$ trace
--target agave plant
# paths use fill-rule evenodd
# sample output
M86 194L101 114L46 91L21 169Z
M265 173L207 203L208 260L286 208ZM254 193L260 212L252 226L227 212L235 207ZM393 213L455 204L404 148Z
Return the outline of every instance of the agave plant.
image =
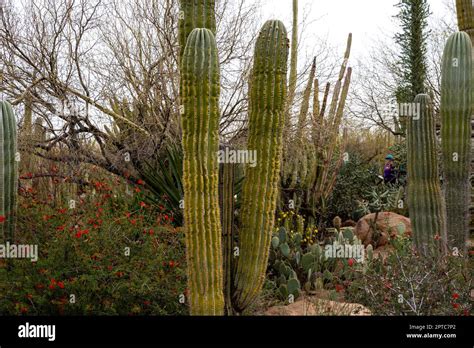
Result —
M157 205L161 205L166 209L172 212L176 224L182 225L183 217L182 210L180 205L183 195L182 177L183 171L183 153L180 144L171 143L165 150L161 156L153 163L149 162L145 162L145 167L140 173L146 183L151 195L149 195L148 200Z

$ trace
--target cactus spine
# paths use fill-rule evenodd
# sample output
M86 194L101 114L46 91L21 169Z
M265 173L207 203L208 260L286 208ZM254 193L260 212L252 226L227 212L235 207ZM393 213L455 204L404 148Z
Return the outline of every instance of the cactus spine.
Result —
M11 106L8 102L0 102L1 121L0 126L0 215L6 220L0 226L5 241L13 241L16 221L16 208L18 180L17 141L17 133L15 116Z
M184 113L182 118L184 159L183 164L184 202L184 216L186 236L189 299L192 315L223 315L224 306L222 266L221 230L218 190L218 161L217 157L218 147L219 105L220 81L217 48L213 33L209 29L197 28L192 31L188 38L184 52L181 67L182 104L184 108Z
M263 285L267 264L271 237L274 225L274 214L276 206L282 149L282 135L284 123L284 112L287 89L287 78L288 42L286 29L281 21L271 20L265 23L260 32L256 42L254 61L250 85L249 134L248 149L257 151L257 166L246 168L246 175L242 191L242 206L240 238L240 254L237 267L235 283L234 306L237 310L242 310L255 300Z
M440 108L441 118L441 125L442 151L444 170L444 184L447 212L448 244L451 248L456 247L460 251L465 250L469 231L468 222L470 198L469 174L470 170L471 124L473 89L472 45L469 36L462 31L451 35L448 40L443 53L441 91L441 104Z
M419 114L407 119L407 151L409 180L408 185L408 206L413 229L415 248L423 255L435 256L445 252L446 234L446 226L445 209L439 179L434 116L430 97L425 94L418 94L415 99Z

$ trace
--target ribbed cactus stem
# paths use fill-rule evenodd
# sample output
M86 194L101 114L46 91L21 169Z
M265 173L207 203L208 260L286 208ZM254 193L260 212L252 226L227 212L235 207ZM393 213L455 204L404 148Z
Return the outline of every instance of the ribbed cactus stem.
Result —
M219 191L222 230L223 244L223 260L224 282L225 311L228 316L233 314L232 302L234 261L234 189L235 171L236 163L221 163L220 166L219 181L220 181L219 185L220 193ZM226 149L224 145L221 149L222 150Z
M0 228L5 241L13 241L14 237L16 221L16 206L18 187L18 169L17 146L17 136L16 119L11 105L7 102L0 102L1 119L0 126L0 215L6 220L0 224Z
M407 116L407 154L409 179L408 184L408 206L413 232L414 245L419 253L426 256L435 256L445 251L446 235L446 222L444 206L439 177L438 166L435 127L435 122L431 100L429 96L425 94L416 95L414 102L419 113Z
M470 185L469 180L471 140L471 124L473 89L472 45L469 36L464 32L459 32L451 35L448 39L444 50L442 64L441 99L440 111L441 115L441 129L442 151L444 170L444 185L447 213L448 245L452 248L456 247L460 251L465 250L469 231L468 222L470 198Z
M248 140L248 149L257 151L257 163L255 167L247 167L245 179L242 190L242 204L240 238L240 254L237 267L235 283L234 304L235 308L240 311L244 309L255 300L261 290L264 282L269 252L270 242L274 225L274 217L277 199L281 157L282 153L282 136L284 121L284 113L287 89L287 76L288 42L286 29L281 21L271 20L265 23L260 32L256 42L254 61L251 79Z
M474 46L474 4L472 0L456 0L456 5L458 24L459 30L468 33L471 39L471 42Z
M218 148L219 105L220 81L217 47L213 33L207 29L194 29L188 38L181 66L182 103L184 107L182 118L183 139L182 140L184 156L183 165L185 238L187 259L189 300L192 315L222 315L224 310L222 263L221 227L218 191L218 177L219 169L217 156Z
M208 28L215 36L216 32L215 5L215 0L180 0L179 26L179 34L178 32L180 47L180 61L181 61L187 41L187 38L194 28Z

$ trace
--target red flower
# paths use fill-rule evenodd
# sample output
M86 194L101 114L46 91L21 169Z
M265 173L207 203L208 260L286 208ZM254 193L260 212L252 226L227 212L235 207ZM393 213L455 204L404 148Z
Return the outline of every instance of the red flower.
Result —
M130 223L133 225L137 224L136 223L136 219L132 219L131 221L130 219Z
M63 231L65 227L63 224L62 226L58 226L57 229L59 231Z
M340 292L344 290L344 287L342 285L338 284L336 284L335 287L336 292Z
M20 309L21 313L27 313L28 312L28 308L27 307L23 307L23 305Z
M140 188L136 187L134 190L136 191L134 192L140 193L141 192Z
M64 283L62 281L58 281L60 282L57 282L57 285L60 287L58 288L64 289Z
M458 309L459 308L459 304L457 303L453 303L452 305L454 309Z
M453 299L455 300L459 298L459 294L455 293L453 293L452 296Z
M67 209L65 208L61 209L58 209L58 213L63 214L65 214L67 211Z
M144 185L144 181L140 179L138 179L137 182L138 185Z
M32 294L28 294L27 293L26 298L31 299L33 298L33 295Z
M145 306L149 306L151 302L149 301L143 301L143 303Z
M440 240L440 237L437 233L434 237L435 240Z
M2 215L0 215L0 223L2 223L6 221L6 217Z
M355 261L355 260L351 258L351 259L348 260L348 263L349 267L352 267Z
M174 261L169 261L169 265L170 267L174 267L175 265Z
M146 207L146 203L142 201L139 203L141 208L142 208Z

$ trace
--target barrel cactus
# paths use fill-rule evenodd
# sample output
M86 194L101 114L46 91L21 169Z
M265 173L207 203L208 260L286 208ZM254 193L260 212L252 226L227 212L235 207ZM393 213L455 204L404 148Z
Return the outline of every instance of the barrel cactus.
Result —
M18 167L17 140L17 136L16 119L11 106L8 102L0 102L0 116L1 116L0 129L0 214L3 221L0 226L4 240L9 241L13 241L14 237L16 220L16 208L18 181Z
M429 96L425 94L420 94L415 97L415 102L419 111L419 115L412 115L407 120L407 151L409 180L408 181L408 205L413 231L413 238L415 247L420 254L427 256L435 256L445 252L446 234L446 223L445 210L439 177L436 142L435 123L432 104Z
M186 235L189 298L191 315L222 315L224 310L221 237L221 228L218 189L218 180L219 168L217 154L219 147L218 140L220 79L217 48L213 33L209 29L197 28L190 33L183 55L181 67L182 103L184 110L182 117L182 140L184 156L183 165L184 200L184 216Z
M469 227L468 223L470 199L470 184L469 180L471 140L471 128L473 85L472 45L469 36L463 32L458 32L451 35L447 41L443 55L442 66L441 99L440 111L441 115L441 132L444 175L444 185L447 213L448 244L451 249L456 248L460 251L465 250Z
M240 252L235 279L234 307L238 310L242 310L255 300L263 286L269 253L270 243L274 226L274 215L276 207L282 150L282 136L284 121L284 112L287 90L287 78L288 42L286 29L282 22L277 20L270 20L264 24L257 38L254 57L254 63L250 80L248 150L257 150L257 165L253 167L247 166L245 179L242 190L242 202L240 238Z

